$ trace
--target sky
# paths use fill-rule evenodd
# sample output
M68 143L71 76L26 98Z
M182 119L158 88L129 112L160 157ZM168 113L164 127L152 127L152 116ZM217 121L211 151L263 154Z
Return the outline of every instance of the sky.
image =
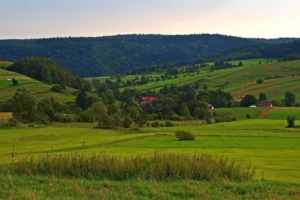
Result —
M0 0L0 39L13 39L63 37L90 37L124 34L166 34L170 35L187 34L215 33L242 37L259 38L300 37L300 0Z

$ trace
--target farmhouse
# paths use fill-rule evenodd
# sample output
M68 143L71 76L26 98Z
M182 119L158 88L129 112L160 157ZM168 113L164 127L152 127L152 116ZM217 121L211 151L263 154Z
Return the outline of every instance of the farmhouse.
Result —
M266 101L259 101L258 106L259 107L272 107L272 102Z
M142 97L142 102L147 103L152 103L152 101L156 100L156 97Z

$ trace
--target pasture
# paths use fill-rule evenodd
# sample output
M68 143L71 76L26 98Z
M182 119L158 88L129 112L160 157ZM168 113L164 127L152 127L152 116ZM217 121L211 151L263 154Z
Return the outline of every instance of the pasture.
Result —
M146 84L127 87L132 89L134 88L142 91L149 90L158 90L164 86L167 85L175 84L179 86L188 85L192 85L196 82L200 82L200 89L205 83L208 87L208 90L215 90L221 88L226 92L230 92L235 100L238 101L247 94L251 94L257 97L263 92L267 95L268 100L276 100L280 101L284 99L285 92L290 91L296 95L296 99L300 100L300 60L293 61L279 62L274 60L261 58L261 59L240 60L244 63L242 67L217 70L213 72L209 72L209 67L200 68L200 74L194 73L189 73L179 74L177 79L173 77L164 81L155 81L155 78L161 76L161 74L148 74L147 76L154 80ZM121 78L124 81L135 79L136 75L130 75ZM95 77L103 82L111 77ZM257 84L257 79L262 79L264 80L262 84ZM237 64L241 61L229 61L233 64ZM91 80L94 78L87 78L87 80ZM137 76L141 79L141 74ZM112 81L116 81L115 77Z
M7 67L8 67L13 64L12 62L4 61L0 61L0 67L6 68Z
M53 85L46 84L26 76L13 72L2 69L0 69L0 97L1 95L0 103L3 103L12 98L18 88L25 88L31 92L39 100L43 98L49 98L53 97L56 101L63 103L74 101L75 98L74 93L78 90L71 88L67 87L67 91L66 94L52 92L51 89ZM18 82L19 84L17 86L13 86L12 83L12 78L15 78Z
M0 162L3 164L11 163L12 149L14 145L15 157L15 162L24 157L33 155L34 156L43 155L47 153L54 154L62 154L76 152L80 152L84 154L89 154L105 152L110 155L124 156L137 155L153 155L154 152L165 153L176 152L190 155L207 153L217 157L224 156L230 160L234 160L240 162L245 166L250 163L256 170L255 178L258 180L262 178L269 180L289 182L300 182L299 156L300 144L300 129L286 129L286 120L251 119L253 120L247 120L207 125L183 126L151 128L144 128L137 132L121 130L106 130L96 129L90 126L84 127L84 124L65 126L67 127L55 127L29 128L6 130L0 130ZM195 141L178 141L174 136L175 130L188 130L197 136Z

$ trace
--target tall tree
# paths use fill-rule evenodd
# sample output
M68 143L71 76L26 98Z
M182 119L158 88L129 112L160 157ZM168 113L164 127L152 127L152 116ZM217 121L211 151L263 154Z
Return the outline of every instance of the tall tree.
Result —
M260 93L259 96L259 101L262 101L267 100L267 97L265 93Z
M83 90L79 91L79 92L76 98L76 102L77 106L81 107L84 111L87 107L87 96L84 90Z
M248 107L252 105L256 105L257 104L257 100L255 96L253 95L247 94L242 100L240 103L240 106L243 107Z
M287 91L284 96L285 96L285 100L284 101L286 106L291 107L289 106L294 106L296 102L296 98L295 94L291 93L293 92Z

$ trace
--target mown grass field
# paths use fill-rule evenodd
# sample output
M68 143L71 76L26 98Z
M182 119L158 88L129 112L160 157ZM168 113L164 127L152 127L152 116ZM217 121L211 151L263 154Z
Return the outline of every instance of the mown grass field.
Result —
M132 132L126 133L121 130L107 130L95 129L91 127L75 127L77 126L61 127L27 128L22 129L0 130L0 161L2 164L11 162L11 156L13 145L15 149L15 161L25 156L37 155L43 155L47 153L56 154L78 152L89 154L104 152L110 155L127 156L137 154L151 155L156 152L165 153L174 152L188 154L190 155L207 153L216 156L224 156L231 160L237 161L247 165L251 162L252 166L256 168L256 174L255 178L258 180L262 178L262 171L264 174L264 179L271 180L289 182L300 182L299 156L300 146L300 129L286 129L286 120L281 120L255 119L223 123L208 125L149 128L142 129L147 132L140 133ZM175 130L189 130L196 135L196 141L177 141L173 133Z

